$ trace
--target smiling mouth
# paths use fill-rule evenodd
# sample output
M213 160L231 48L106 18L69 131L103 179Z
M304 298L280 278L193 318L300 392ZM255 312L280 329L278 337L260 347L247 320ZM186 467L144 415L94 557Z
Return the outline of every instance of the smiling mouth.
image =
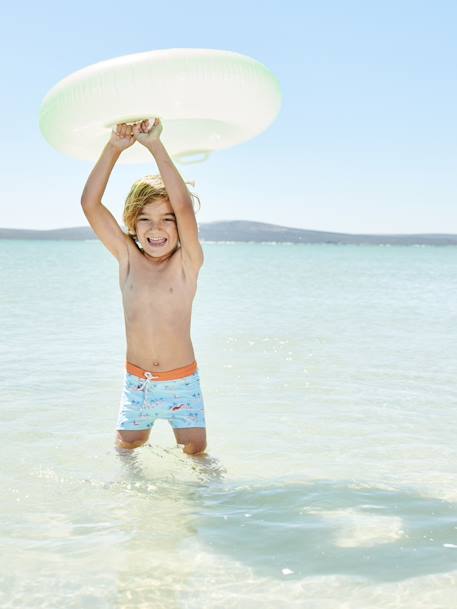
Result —
M165 245L165 243L169 240L166 238L164 238L157 240L149 238L147 238L148 243L153 247L159 247Z

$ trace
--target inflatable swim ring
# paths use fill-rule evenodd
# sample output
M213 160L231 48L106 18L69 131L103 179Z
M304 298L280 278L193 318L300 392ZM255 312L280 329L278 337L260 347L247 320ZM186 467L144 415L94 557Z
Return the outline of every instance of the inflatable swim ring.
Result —
M48 143L62 153L78 159L94 161L98 159L113 127L118 123L131 123L156 116L160 117L164 128L161 138L169 153L176 161L184 163L206 159L211 152L237 145L256 136L268 128L277 116L281 103L280 87L276 78L261 62L236 52L205 49L183 49L179 48L132 54L97 63L77 71L57 83L46 95L41 106L39 123L41 131ZM120 156L119 163L149 163L151 158L149 151L136 142Z

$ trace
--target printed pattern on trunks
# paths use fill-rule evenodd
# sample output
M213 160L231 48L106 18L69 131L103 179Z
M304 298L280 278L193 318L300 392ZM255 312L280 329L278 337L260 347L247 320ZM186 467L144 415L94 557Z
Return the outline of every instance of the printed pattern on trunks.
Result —
M178 379L159 381L148 378L144 378L125 372L124 385L121 397L117 426L117 430L139 430L148 429L152 427L156 419L167 419L173 428L206 427L203 398L200 385L200 379L198 369L195 373Z

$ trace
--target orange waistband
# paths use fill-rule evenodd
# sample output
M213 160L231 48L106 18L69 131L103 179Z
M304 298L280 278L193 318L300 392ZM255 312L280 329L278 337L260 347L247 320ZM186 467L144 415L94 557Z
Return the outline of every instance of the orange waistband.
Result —
M195 361L188 365L183 367L167 371L157 371L155 372L147 371L127 361L126 364L126 369L129 374L132 374L141 378L148 378L149 375L152 375L151 380L163 381L179 379L191 375L197 371L197 363Z

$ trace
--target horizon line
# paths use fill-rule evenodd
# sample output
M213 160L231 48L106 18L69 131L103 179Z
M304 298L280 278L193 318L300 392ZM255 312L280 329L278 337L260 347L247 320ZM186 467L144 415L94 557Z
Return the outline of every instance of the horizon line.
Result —
M457 233L355 233L321 229L307 229L300 227L294 227L253 220L232 220L216 220L199 223L199 226L207 224L221 223L240 222L255 224L262 224L268 226L272 226L289 230L294 230L310 232L323 233L338 235L359 236L363 236L406 237L420 236L451 237L457 237ZM81 229L88 229L93 230L89 224L76 226L38 229L34 228L14 227L0 227L0 230L21 231L46 232Z

